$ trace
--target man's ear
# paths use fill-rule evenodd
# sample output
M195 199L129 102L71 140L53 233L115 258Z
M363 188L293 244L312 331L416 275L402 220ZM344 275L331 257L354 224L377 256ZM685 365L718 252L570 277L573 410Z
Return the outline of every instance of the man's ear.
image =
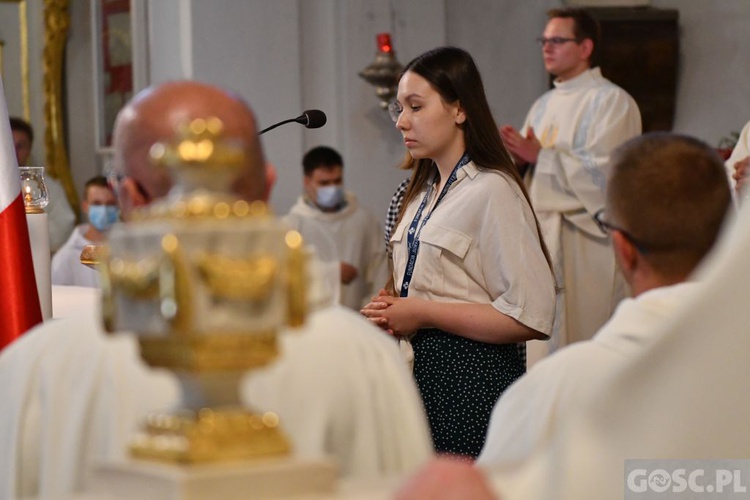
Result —
M265 187L263 195L263 200L267 203L270 199L273 187L275 185L277 178L277 173L275 167L270 163L266 163L265 168Z
M593 54L594 50L594 43L592 39L586 38L580 42L581 50L582 48L581 54L582 58L583 58L591 63L591 58Z
M622 270L628 273L632 272L636 266L639 257L638 252L634 245L619 231L613 229L611 236L616 259Z

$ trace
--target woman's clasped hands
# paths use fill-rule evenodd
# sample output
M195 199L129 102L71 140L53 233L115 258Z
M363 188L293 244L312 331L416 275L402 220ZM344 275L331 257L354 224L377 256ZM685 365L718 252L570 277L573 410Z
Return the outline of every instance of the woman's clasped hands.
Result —
M422 327L420 317L425 301L421 299L391 296L384 290L380 290L379 295L371 299L360 311L370 322L386 331L389 335L402 336L410 334Z

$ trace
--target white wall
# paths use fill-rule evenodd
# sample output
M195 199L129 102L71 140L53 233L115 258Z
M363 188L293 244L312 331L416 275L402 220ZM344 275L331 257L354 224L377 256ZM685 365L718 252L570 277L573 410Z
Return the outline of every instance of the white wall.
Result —
M67 80L66 107L68 126L68 149L73 180L80 194L86 181L101 172L102 167L96 154L96 126L94 118L94 96L92 44L92 32L90 28L91 15L88 2L71 2L69 10L71 22L66 50L66 68Z
M403 53L413 55L444 42L444 13L439 2L432 2L432 7L426 13L410 4L399 5L363 0L279 0L272 3L261 0L225 1L220 9L213 3L194 0L192 4L194 78L230 86L238 91L252 104L262 127L299 115L304 109L322 109L328 116L328 125L312 131L293 123L272 131L262 137L268 160L276 166L279 178L272 200L275 211L285 213L302 190L301 157L309 147L326 144L338 149L344 156L347 186L358 194L363 203L380 214L384 212L391 194L405 174L394 169L404 154L400 136L384 111L380 109L372 87L356 74L374 58L376 50L375 35L382 31L392 31L399 56L405 62ZM401 22L397 25L392 22L395 17Z
M233 87L252 104L262 127L297 115L305 109L320 108L328 115L328 125L312 131L291 123L263 135L267 158L278 167L279 179L272 202L277 212L284 213L301 191L301 156L312 146L325 143L340 150L346 163L346 185L358 194L363 203L382 217L394 188L406 176L395 168L405 153L399 135L377 101L373 88L356 74L373 60L376 33L391 31L398 59L404 63L426 50L442 44L458 45L470 51L478 63L497 122L520 125L532 101L546 88L546 78L535 40L545 25L545 11L562 3L555 0L273 0L148 0L151 29L149 33L151 79L155 82L183 76ZM713 144L750 119L750 65L746 63L750 49L750 0L652 0L652 6L680 10L681 59L675 131L693 134ZM74 20L68 57L70 117L71 161L79 187L86 178L79 173L89 168L93 113L86 102L92 98L85 60L85 35L76 31L88 27ZM82 2L71 2L75 20L80 14Z
M654 7L679 9L681 38L677 109L674 130L701 138L713 145L733 131L739 131L750 118L750 0L651 0Z

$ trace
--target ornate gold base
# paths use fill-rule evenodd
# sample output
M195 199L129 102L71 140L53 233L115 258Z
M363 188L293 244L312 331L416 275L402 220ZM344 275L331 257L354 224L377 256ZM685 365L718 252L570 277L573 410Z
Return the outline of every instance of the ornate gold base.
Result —
M142 358L151 366L167 368L174 371L184 370L190 372L243 371L263 366L276 358L278 351L275 329L262 332L254 332L250 334L228 334L216 333L209 335L172 335L168 337L153 337L143 336L139 337Z
M146 420L130 446L131 455L136 458L148 459L185 464L230 461L286 455L290 452L289 443L278 427L279 420L276 414L270 412L260 415L238 408L216 410L205 408L196 413L187 411L182 414L151 414Z

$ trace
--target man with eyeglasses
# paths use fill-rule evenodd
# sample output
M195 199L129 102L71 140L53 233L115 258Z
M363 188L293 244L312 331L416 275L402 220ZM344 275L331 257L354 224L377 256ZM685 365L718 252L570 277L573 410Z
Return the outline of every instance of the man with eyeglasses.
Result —
M433 486L437 475L442 475L438 491L451 491L457 499L462 489L481 492L471 498L494 498L485 477L477 471L499 471L493 479L503 499L524 498L546 498L545 491L553 498L563 498L555 484L573 471L589 478L603 474L621 477L622 461L617 462L615 470L578 470L575 458L569 463L557 462L546 453L535 454L549 444L559 447L573 416L593 390L607 390L598 384L609 374L641 357L664 333L664 327L678 316L680 307L705 293L704 284L692 280L692 272L715 245L732 202L723 163L711 147L694 138L666 133L651 133L628 141L614 153L607 187L605 208L598 215L601 234L612 241L615 257L635 297L621 301L610 321L596 333L592 340L571 345L541 361L503 394L494 407L485 445L474 470L445 461L433 463L404 487L420 493ZM584 452L576 441L566 441L565 456L572 457ZM544 454L544 464L556 470L547 470L533 462L527 467L529 458L536 460ZM612 497L623 488L620 481L617 491L596 491L600 497ZM438 495L404 494L405 498L444 498ZM617 435L619 429L615 420L605 434ZM633 435L633 447L648 446ZM626 458L654 456L634 452ZM605 449L610 448L605 441L598 444Z
M592 217L604 202L604 190L609 172L609 154L616 146L641 133L641 118L636 102L625 91L602 76L600 69L592 64L599 39L599 24L584 10L577 8L550 9L548 22L540 42L545 69L555 77L554 86L534 103L521 130L505 124L500 130L506 144L526 178L532 201L554 264L558 284L563 290L558 297L555 324L550 341L546 343L534 342L529 344L529 366L548 353L572 342L589 339L610 316L616 305L628 292L616 268L609 241L603 237Z

